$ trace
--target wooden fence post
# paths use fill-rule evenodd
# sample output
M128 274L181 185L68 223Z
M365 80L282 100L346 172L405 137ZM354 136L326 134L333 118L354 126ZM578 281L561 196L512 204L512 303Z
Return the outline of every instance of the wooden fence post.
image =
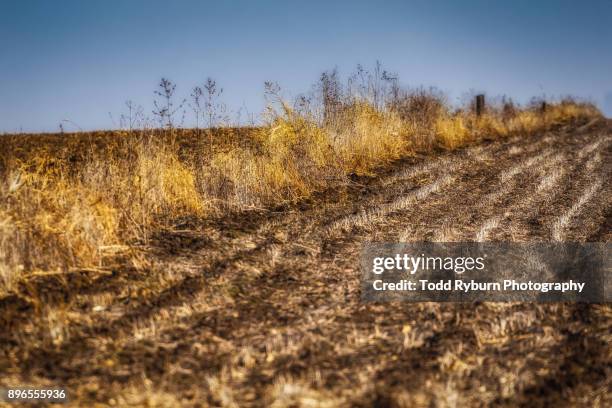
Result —
M480 95L476 95L476 112L477 116L481 116L484 113L485 109L485 95L483 94L478 94Z
M547 105L546 101L543 101L541 104L541 112L542 114L546 113L547 109Z

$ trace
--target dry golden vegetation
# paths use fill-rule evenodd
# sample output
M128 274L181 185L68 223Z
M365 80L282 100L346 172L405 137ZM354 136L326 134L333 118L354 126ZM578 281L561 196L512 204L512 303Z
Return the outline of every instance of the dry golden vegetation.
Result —
M137 260L134 248L144 245L155 231L172 227L189 217L216 217L229 213L299 202L317 192L346 183L351 175L370 175L397 159L418 153L457 148L486 139L495 139L541 132L563 123L581 121L601 115L592 105L570 101L548 104L545 113L537 106L520 109L510 104L490 109L479 117L469 110L451 111L442 96L432 91L394 92L382 103L368 96L343 96L337 93L329 97L329 77L320 111L310 105L295 108L278 98L271 104L265 125L255 128L221 128L204 130L162 129L52 135L7 135L2 137L2 155L0 159L0 294L16 291L18 283L38 274L60 274L85 269L105 271L117 258Z
M567 101L518 108L509 103L493 104L478 118L469 107L453 111L437 91L402 91L393 86L385 92L352 83L340 90L333 73L322 76L321 102L300 99L291 105L270 91L270 108L262 126L187 130L172 128L88 133L2 136L0 163L0 387L66 388L70 406L368 407L537 406L611 406L609 341L612 321L609 306L584 304L362 302L359 252L365 242L424 241L610 241L612 126L590 105ZM161 127L173 122L165 115Z
M517 106L506 100L490 104L481 116L470 106L454 110L437 90L405 90L378 68L372 75L360 69L342 86L335 72L323 73L317 93L288 102L273 84L267 84L268 108L259 127L216 127L221 118L211 107L201 115L209 129L183 129L173 126L172 83L163 80L157 110L158 128L145 123L136 131L132 117L127 131L0 136L0 387L67 388L71 406L326 406L450 406L542 404L598 405L610 400L607 346L610 330L610 309L607 305L453 304L361 303L358 252L365 241L609 240L610 198L610 125L592 105L569 100ZM215 89L211 79L204 88Z

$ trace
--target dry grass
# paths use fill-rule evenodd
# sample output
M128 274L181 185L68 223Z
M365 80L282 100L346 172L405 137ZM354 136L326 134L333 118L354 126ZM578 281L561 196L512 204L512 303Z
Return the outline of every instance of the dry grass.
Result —
M345 173L368 174L375 168L388 163L410 153L411 141L410 126L402 120L398 114L392 111L378 111L370 104L360 101L345 107L338 119L328 131L330 140L340 161L342 169Z
M552 236L555 241L563 241L565 237L565 231L573 217L577 214L586 203L589 202L602 186L602 182L598 180L589 186L572 206L568 209L556 219L552 227Z
M80 269L105 268L117 251L129 245L146 243L154 231L172 226L184 218L220 216L226 213L301 201L316 192L346 183L349 174L370 175L394 160L425 150L432 151L439 147L454 149L482 139L538 132L556 124L598 116L598 112L590 105L566 102L551 105L544 115L532 109L518 110L509 118L492 112L480 117L464 112L451 113L437 96L421 92L377 108L365 98L344 101L331 119L321 125L314 114L298 113L282 102L280 111L271 115L267 124L259 128L243 130L207 131L207 136L198 137L200 132L155 130L127 133L24 136L7 136L0 164L0 293L15 291L19 282L36 273L62 273Z
M609 124L584 132L562 124L544 137L515 136L454 151L435 152L443 145L426 146L426 129L419 130L420 143L414 143L413 123L395 113L406 126L404 154L418 154L385 167L385 160L369 163L366 171L378 177L353 177L333 137L354 127L339 115L324 126L311 117L286 110L259 129L229 129L202 134L186 131L116 134L8 137L9 155L0 155L2 178L2 200L3 265L24 263L19 251L31 243L40 253L38 269L15 269L9 296L1 296L3 328L0 342L6 351L0 365L5 373L2 386L66 387L72 406L400 406L554 405L562 400L581 407L608 400L606 369L609 363L610 308L605 305L561 304L362 303L360 270L356 256L365 242L389 242L403 232L401 240L471 241L481 231L482 239L497 241L550 240L557 217L572 210L561 230L564 240L604 240L610 190L602 183L583 200L593 183L609 175ZM85 253L49 270L55 259L35 234L42 226L23 217L47 213L48 223L85 225L85 210L96 229L89 256ZM146 268L112 265L111 254L135 246L145 251ZM51 236L74 241L50 241L49 247L66 254L88 240L82 227ZM89 195L113 214L100 217ZM13 250L13 237L28 232L32 235ZM96 279L75 269L89 267ZM296 205L276 206L307 197ZM477 143L480 136L464 142Z
M104 266L105 251L125 242L146 241L151 230L182 216L192 215L203 216L207 207L196 189L194 172L169 148L142 138L118 138L108 142L102 151L83 152L78 150L63 152L54 151L47 146L33 146L25 154L5 158L5 171L0 190L3 205L0 209L2 235L0 263L2 283L0 293L13 289L21 274L64 272L81 268L96 268ZM20 139L8 140L18 145Z
M515 108L511 115L493 111L486 113L479 117L472 113L461 111L454 114L443 114L438 116L435 126L437 139L442 146L453 149L478 140L489 139L519 135L527 135L542 132L551 127L562 123L583 121L601 115L592 105L567 101L563 101L557 104L549 104L545 113L533 108L521 110Z
M253 139L255 145L249 148L237 148L215 154L211 160L209 168L204 170L209 172L207 192L211 196L224 207L239 209L252 206L262 206L282 203L287 201L294 202L308 196L317 190L326 187L329 180L340 175L330 141L325 131L308 118L296 114L285 105L284 113L274 117L268 125L254 132Z
M466 125L464 117L460 115L455 116L441 116L436 123L436 134L441 145L449 149L453 149L466 144L473 138L473 134L470 133Z
M52 271L68 270L74 267L86 267L95 266L99 258L99 248L118 243L118 218L117 209L103 201L100 193L85 184L69 182L60 174L54 174L42 166L29 171L24 166L11 177L19 180L18 184L3 187L2 230L2 252L3 256L0 260L0 271L2 271L3 290L13 288L21 272Z

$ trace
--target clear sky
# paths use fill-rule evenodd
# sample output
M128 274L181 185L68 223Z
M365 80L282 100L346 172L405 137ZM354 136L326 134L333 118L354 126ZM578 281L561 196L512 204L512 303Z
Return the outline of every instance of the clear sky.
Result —
M176 82L178 95L188 96L190 88L211 76L224 88L224 102L234 111L243 106L256 115L263 109L263 81L276 80L290 96L308 90L322 71L336 66L346 75L358 62L370 66L378 59L392 72L397 72L404 86L436 86L449 93L452 101L469 90L484 91L491 95L506 94L522 102L535 95L574 95L593 100L612 117L612 1L524 0L508 1L315 1L204 1L0 0L0 131L57 131L60 120L69 119L84 129L114 128L109 112L117 118L128 98L144 106L147 113L151 112L154 87L163 75Z

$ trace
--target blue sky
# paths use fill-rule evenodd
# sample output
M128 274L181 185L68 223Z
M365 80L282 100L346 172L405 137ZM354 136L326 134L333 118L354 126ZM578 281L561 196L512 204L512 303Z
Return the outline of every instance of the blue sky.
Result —
M276 80L289 96L308 90L322 71L336 66L346 75L358 62L370 66L378 59L390 70L398 73L404 86L435 86L447 92L453 101L469 90L484 91L491 95L506 94L522 102L535 95L574 95L593 100L612 117L612 1L416 1L214 1L67 1L0 1L0 131L56 131L61 120L68 119L84 129L114 128L109 112L117 119L127 99L143 105L147 113L151 113L154 87L163 75L177 82L177 93L186 97L192 87L211 75L224 89L224 101L234 112L243 106L256 115L264 108L263 81Z

